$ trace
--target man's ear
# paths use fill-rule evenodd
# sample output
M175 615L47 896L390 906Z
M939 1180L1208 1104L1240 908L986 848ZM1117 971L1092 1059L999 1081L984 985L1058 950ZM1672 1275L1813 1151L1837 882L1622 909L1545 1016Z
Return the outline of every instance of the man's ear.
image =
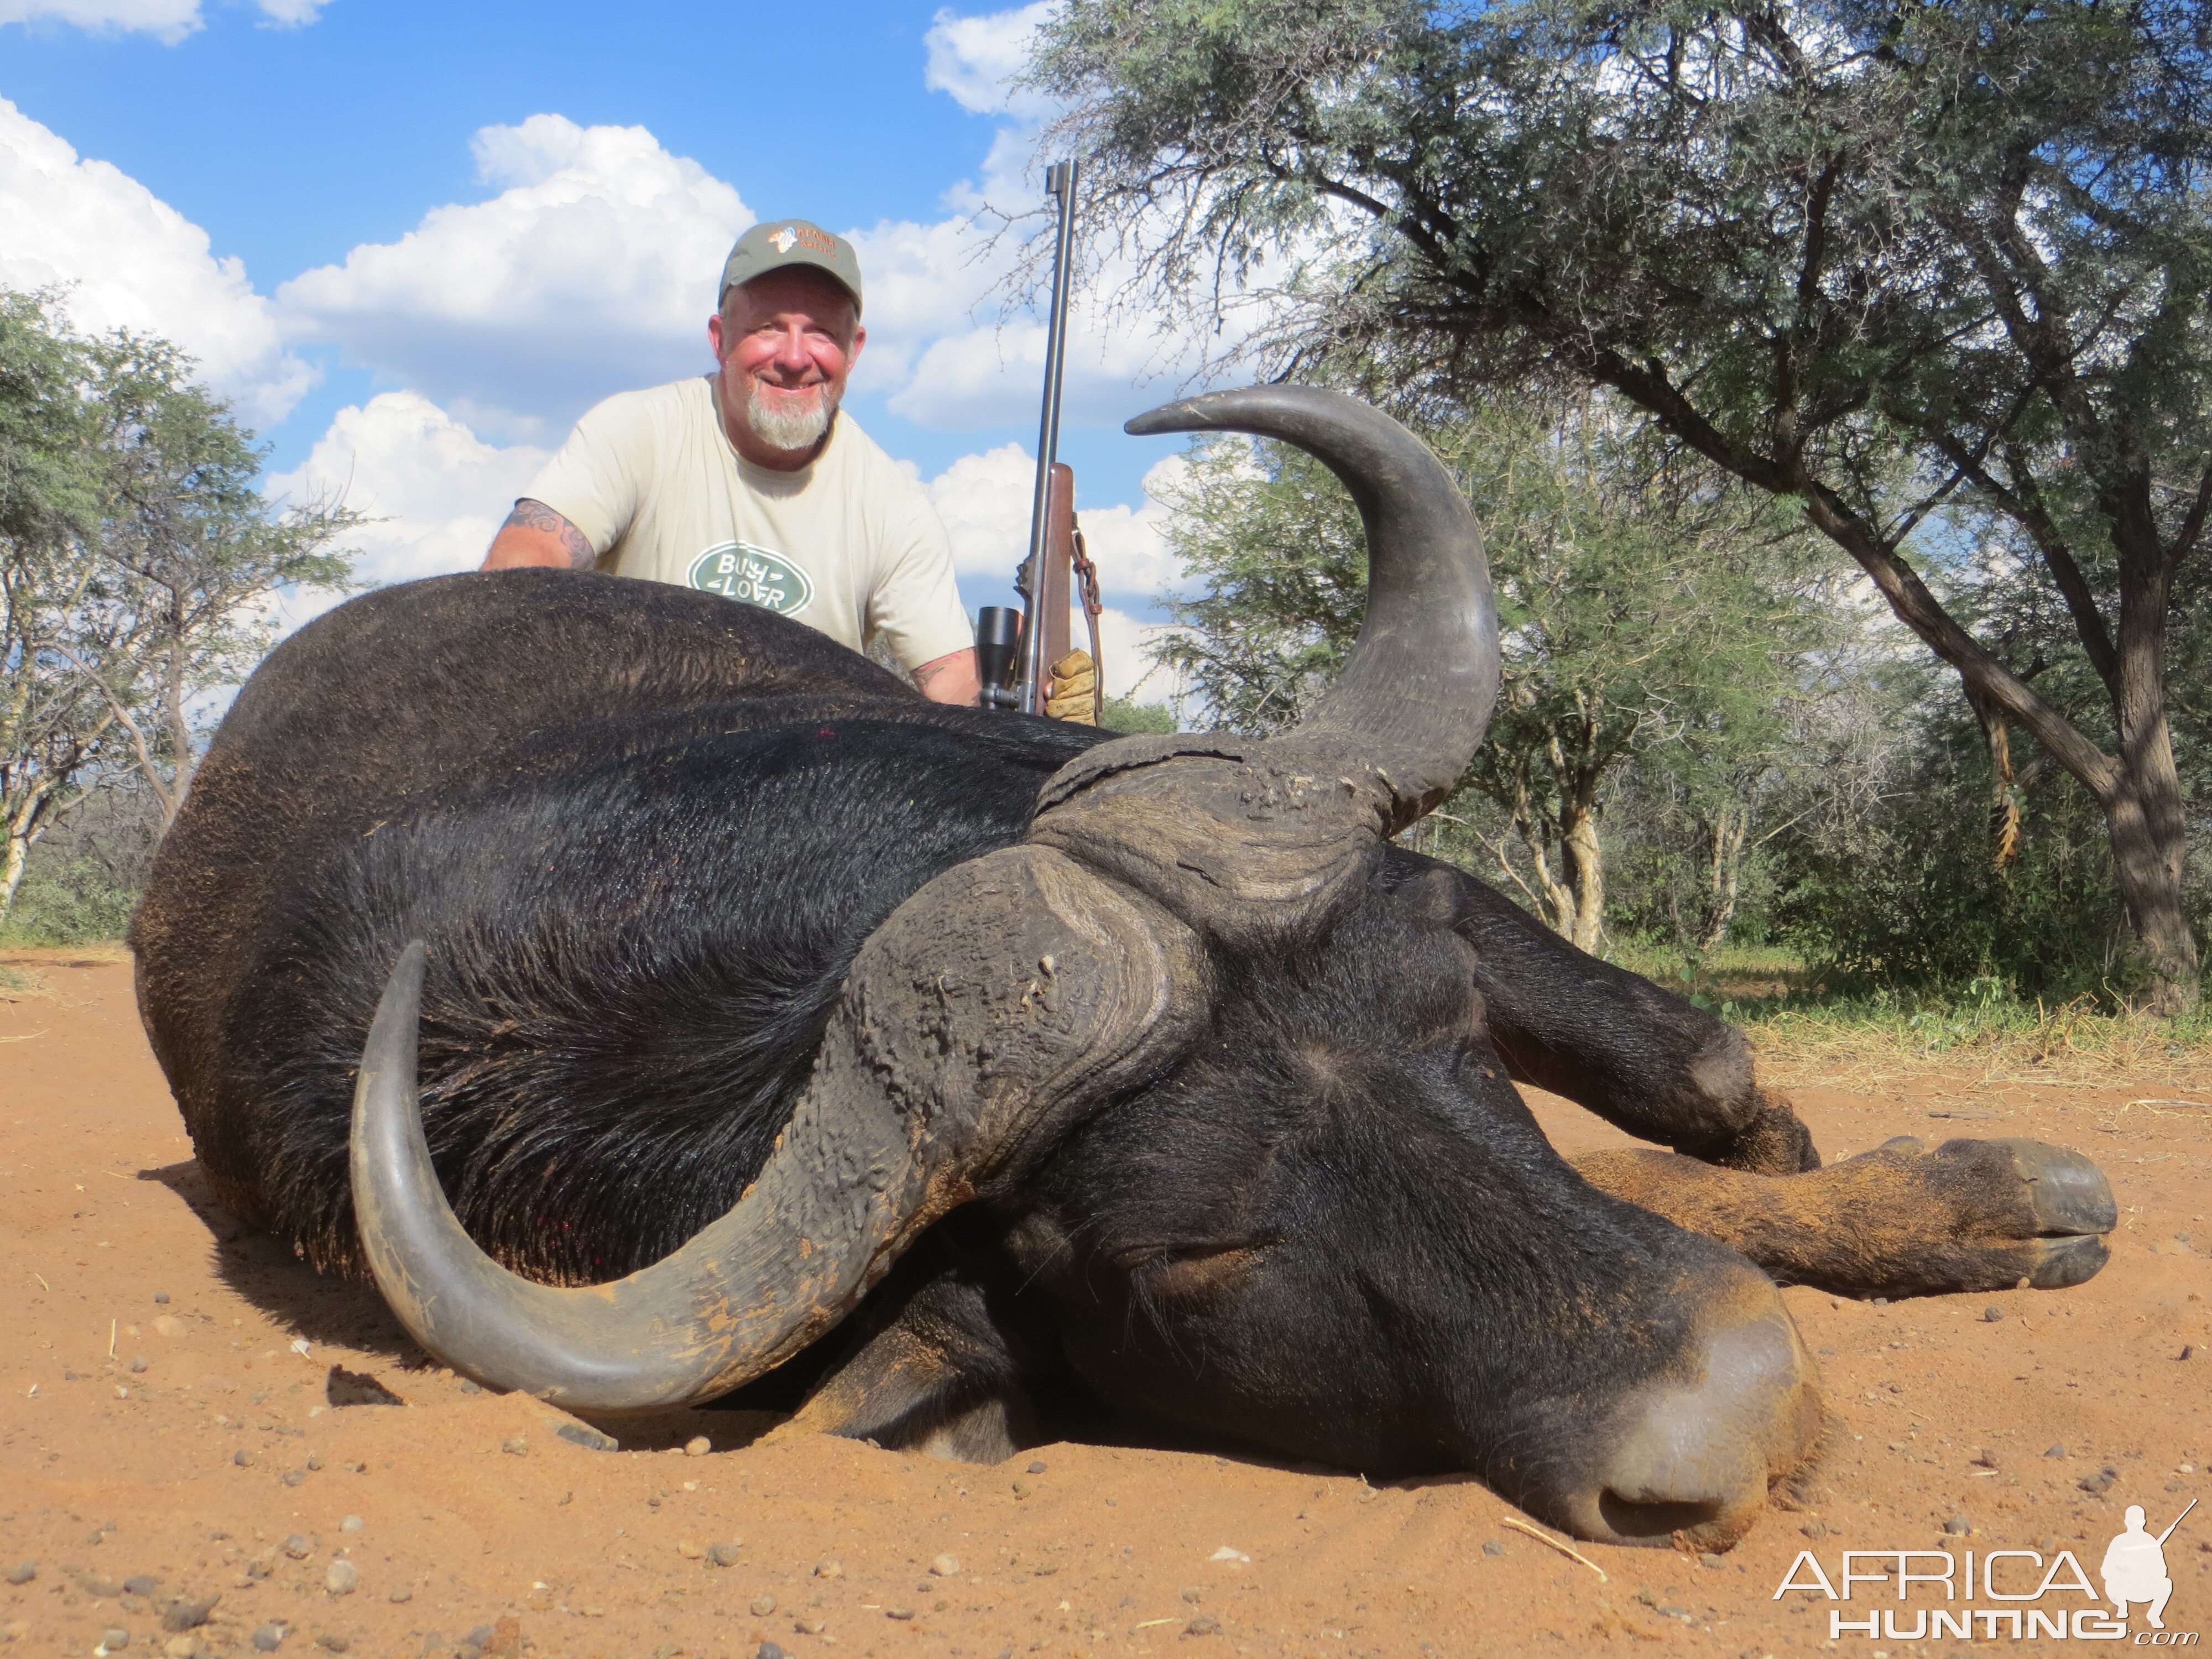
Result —
M708 336L714 356L718 363L723 359L725 353L723 337L724 327L722 316L719 311L712 314L708 320Z
M866 338L866 326L855 321L853 341L848 353L848 373L853 364L857 362Z

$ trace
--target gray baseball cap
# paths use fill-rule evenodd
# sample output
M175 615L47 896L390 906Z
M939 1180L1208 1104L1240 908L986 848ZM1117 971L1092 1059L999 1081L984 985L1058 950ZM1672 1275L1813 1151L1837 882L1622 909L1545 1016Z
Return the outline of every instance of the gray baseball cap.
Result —
M759 222L741 235L726 259L718 295L718 307L726 298L729 289L776 270L792 266L810 266L824 271L851 293L858 316L863 295L857 256L849 242L802 218Z

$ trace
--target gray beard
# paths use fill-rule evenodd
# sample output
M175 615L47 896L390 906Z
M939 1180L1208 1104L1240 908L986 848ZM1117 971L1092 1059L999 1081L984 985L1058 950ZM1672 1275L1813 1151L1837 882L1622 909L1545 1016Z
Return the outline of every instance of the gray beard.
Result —
M815 393L811 407L770 408L763 396L763 389L757 381L748 385L745 411L746 422L752 433L769 447L786 453L810 449L825 435L838 405L835 390L826 384L810 389Z

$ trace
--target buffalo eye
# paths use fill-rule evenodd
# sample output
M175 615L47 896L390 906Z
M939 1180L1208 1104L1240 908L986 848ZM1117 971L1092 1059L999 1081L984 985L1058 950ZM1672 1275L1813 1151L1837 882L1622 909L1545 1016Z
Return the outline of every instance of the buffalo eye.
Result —
M1144 1295L1176 1300L1202 1299L1230 1289L1250 1272L1278 1241L1244 1241L1181 1246L1152 1253L1131 1269L1133 1283Z

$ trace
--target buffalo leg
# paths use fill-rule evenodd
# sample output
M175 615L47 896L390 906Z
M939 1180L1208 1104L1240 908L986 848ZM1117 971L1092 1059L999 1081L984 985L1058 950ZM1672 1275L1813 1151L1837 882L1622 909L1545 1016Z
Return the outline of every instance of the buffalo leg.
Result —
M1439 915L1476 950L1476 982L1484 999L1491 1038L1511 1077L1571 1099L1632 1135L1724 1167L1777 1176L1814 1169L1820 1162L1809 1134L1786 1100L1758 1088L1748 1044L1740 1032L1645 979L1583 953L1480 881L1437 861L1396 851L1392 862L1402 896Z
M2060 1288L2085 1281L2103 1266L2118 1213L2109 1184L2089 1160L2070 1151L2027 1139L1949 1140L1930 1152L1917 1139L1902 1138L1823 1169L1781 1177L1723 1169L1675 1154L1640 1149L1595 1152L1570 1160L1591 1185L1736 1249L1778 1279L1856 1296L1907 1296L2018 1287Z

